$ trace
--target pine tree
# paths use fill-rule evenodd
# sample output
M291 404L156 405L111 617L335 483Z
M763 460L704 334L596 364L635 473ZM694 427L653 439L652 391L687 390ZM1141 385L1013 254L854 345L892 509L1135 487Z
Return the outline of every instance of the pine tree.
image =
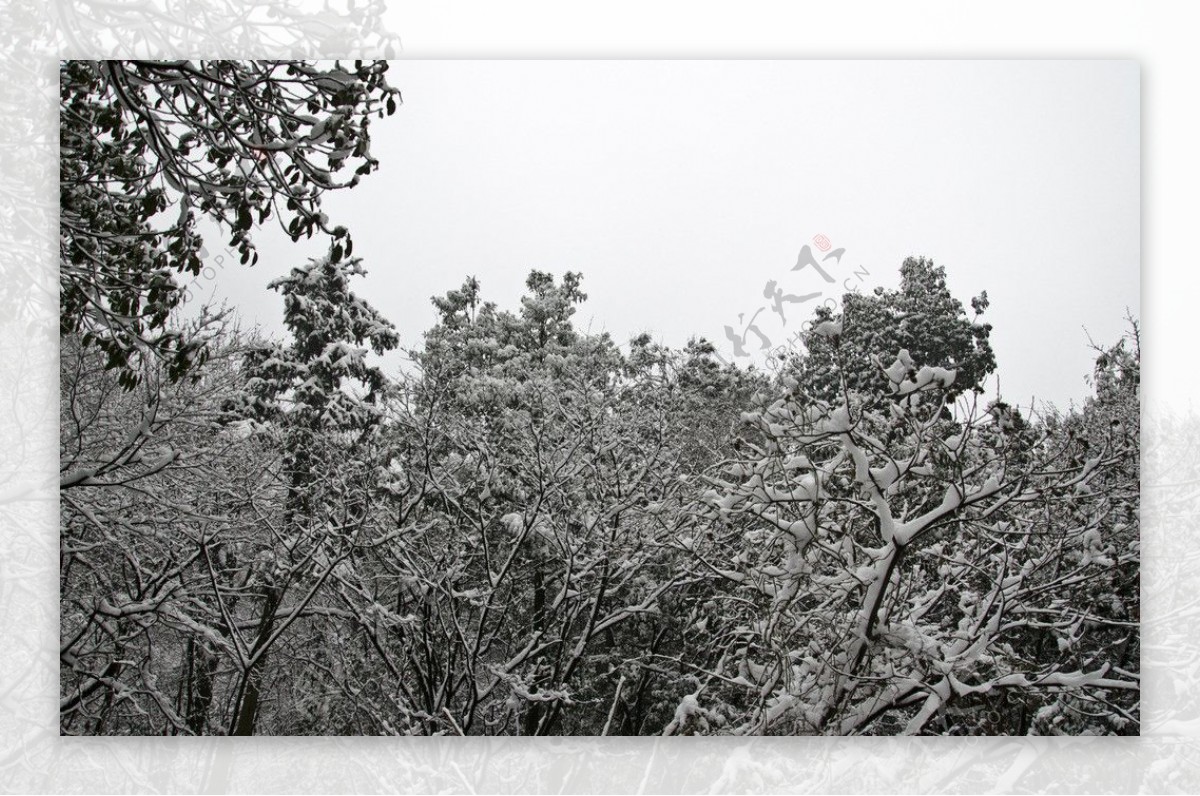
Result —
M275 543L264 539L270 564L257 573L262 606L239 680L230 734L249 735L254 733L268 652L297 612L296 604L286 620L277 616L289 589L301 590L300 605L313 601L327 577L363 543L358 533L367 517L377 467L372 436L381 418L379 403L389 384L381 369L367 362L369 350L379 355L399 345L393 325L349 289L350 277L365 274L358 259L344 261L338 249L270 284L285 298L285 322L293 337L289 345L278 344L258 349L247 358L247 397L226 405L226 412L275 427L280 441L285 485L281 538Z

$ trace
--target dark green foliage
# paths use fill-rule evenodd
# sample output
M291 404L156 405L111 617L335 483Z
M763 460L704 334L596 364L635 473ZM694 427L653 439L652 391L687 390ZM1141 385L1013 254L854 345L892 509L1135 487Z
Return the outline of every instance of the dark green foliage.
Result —
M948 292L945 270L926 258L907 258L901 266L901 285L898 292L877 287L872 295L845 294L840 314L824 306L817 309L812 322L814 329L826 321L841 322L842 332L834 337L811 332L805 336L806 354L793 358L794 374L810 395L825 400L837 400L845 390L873 390L881 378L878 363L889 364L900 350L908 350L914 369L929 365L956 370L956 379L945 395L950 401L967 392L981 393L984 378L996 369L996 360L989 341L991 326L978 320L988 306L986 292L970 301L975 316L969 319L961 303Z
M60 66L60 325L63 335L79 331L84 345L97 345L127 390L139 380L139 359L148 355L165 360L169 379L177 380L204 359L204 340L167 328L168 317L187 299L178 277L202 272L202 242L194 227L202 215L218 222L243 265L258 260L250 232L273 215L294 239L320 232L331 237L333 262L352 253L353 244L346 227L332 226L319 208L325 191L352 186L379 165L370 153L369 117L393 112L398 92L386 84L386 62L358 62L322 67L300 61L64 61ZM348 168L354 172L347 181L336 176Z

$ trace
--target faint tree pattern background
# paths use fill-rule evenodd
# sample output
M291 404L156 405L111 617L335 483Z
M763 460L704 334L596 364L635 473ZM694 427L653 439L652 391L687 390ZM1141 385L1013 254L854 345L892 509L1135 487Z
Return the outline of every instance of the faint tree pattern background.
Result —
M630 792L1035 791L1189 792L1200 784L1200 632L1200 550L1195 542L1200 506L1200 419L1194 412L1178 415L1146 402L1144 427L1143 539L1144 649L1143 740L976 738L941 739L935 744L917 739L584 739L248 739L236 745L223 738L170 739L58 738L58 697L56 364L57 60L78 57L400 56L401 38L387 29L380 0L272 0L263 4L220 0L118 0L111 2L11 0L0 7L0 120L0 449L0 747L0 790L23 792L127 792L311 790L328 791L590 791Z

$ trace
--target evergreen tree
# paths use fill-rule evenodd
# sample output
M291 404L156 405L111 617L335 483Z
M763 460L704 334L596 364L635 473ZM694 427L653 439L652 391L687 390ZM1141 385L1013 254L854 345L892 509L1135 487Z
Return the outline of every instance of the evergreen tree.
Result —
M989 341L991 326L978 319L989 306L986 292L970 301L974 316L968 318L962 304L952 296L946 284L946 269L925 258L909 258L902 265L900 290L875 289L873 295L845 294L840 313L822 305L814 314L813 330L804 337L807 352L793 357L791 372L812 397L832 401L843 395L846 390L874 390L882 376L875 356L889 356L900 350L907 350L911 361L905 366L914 373L924 365L953 369L957 379L944 393L948 402L967 392L981 393L983 379L996 369L996 360Z
M245 642L230 734L254 734L268 653L289 621L296 619L295 604L286 619L279 616L287 591L301 589L300 604L309 604L338 565L365 543L360 532L366 520L379 462L372 435L382 416L379 404L389 382L379 368L366 362L369 350L379 355L396 347L399 341L392 325L349 289L350 277L365 274L358 259L346 261L335 251L270 284L284 296L285 322L293 338L288 346L278 344L254 350L246 359L248 379L243 400L227 402L226 411L274 427L279 436L286 487L279 538L262 540L270 565L257 574L261 608L252 637Z

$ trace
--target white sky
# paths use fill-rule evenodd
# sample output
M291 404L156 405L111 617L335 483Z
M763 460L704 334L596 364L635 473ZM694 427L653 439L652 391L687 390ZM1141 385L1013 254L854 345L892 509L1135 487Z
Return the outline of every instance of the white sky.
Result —
M582 271L589 300L579 311L579 326L608 331L620 342L643 330L676 347L693 334L706 336L731 354L722 328L766 305L763 283L775 279L787 293L811 293L827 287L812 271L791 272L801 246L819 232L847 251L840 265L828 264L840 280L865 266L864 288L898 285L898 266L907 255L924 255L947 267L951 291L964 303L986 288L1004 397L1027 404L1032 395L1064 406L1090 393L1083 380L1092 362L1084 326L1097 341L1114 341L1123 331L1125 309L1139 313L1139 70L1131 61L408 61L394 62L388 78L405 96L397 114L374 124L372 152L383 165L356 189L329 195L324 208L333 222L349 225L369 276L356 289L398 326L405 346L415 346L436 317L428 298L459 286L468 273L481 279L485 298L514 309L529 269ZM255 269L224 268L215 283L249 321L278 329L282 304L262 286L326 247L296 245L266 229L256 236L264 255ZM760 328L778 342L783 328L768 309L759 315ZM792 309L792 329L815 303Z

